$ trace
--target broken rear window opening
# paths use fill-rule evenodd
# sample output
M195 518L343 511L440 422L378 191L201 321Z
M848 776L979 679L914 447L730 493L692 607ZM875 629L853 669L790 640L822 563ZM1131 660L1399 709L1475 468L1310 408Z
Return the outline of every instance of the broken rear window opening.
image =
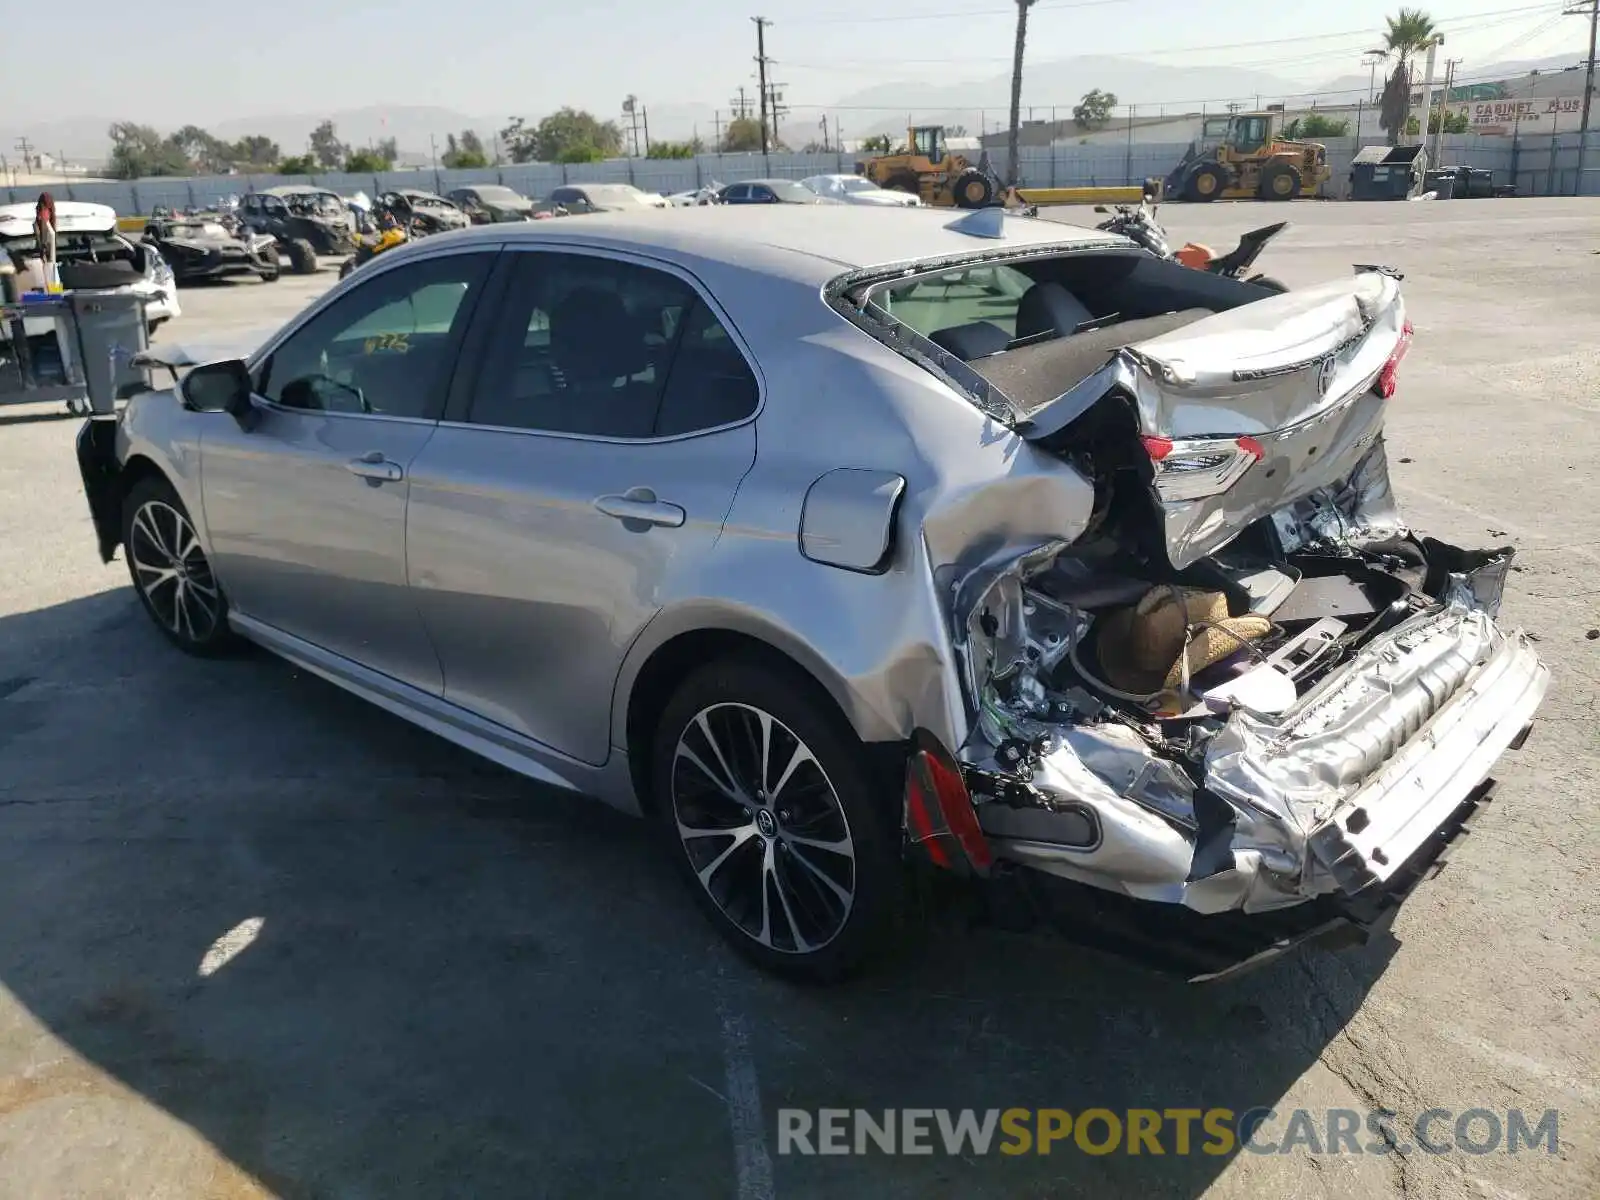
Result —
M937 564L969 712L966 742L955 749L978 824L995 861L1196 916L1296 911L1297 925L1257 925L1279 947L1329 915L1327 904L1357 905L1398 886L1477 800L1490 765L1525 732L1549 679L1523 634L1502 632L1494 621L1512 550L1467 552L1412 533L1401 520L1391 491L1381 427L1412 332L1393 274L1366 269L1323 286L1278 295L1136 252L1090 248L943 262L855 281L844 315L1008 424L1027 445L1018 463L1078 472L1094 503L1046 545L990 547L981 562ZM1214 974L1239 946L1200 955L1191 920L1183 968ZM927 845L950 860L958 848L948 837Z

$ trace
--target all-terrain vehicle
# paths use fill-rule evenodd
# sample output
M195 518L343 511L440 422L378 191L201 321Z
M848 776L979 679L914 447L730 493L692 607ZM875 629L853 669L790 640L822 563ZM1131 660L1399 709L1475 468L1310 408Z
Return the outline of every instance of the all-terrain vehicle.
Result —
M410 235L389 210L383 209L378 212L377 221L378 229L375 234L357 239L355 254L341 264L339 275L341 280L379 254L410 240Z
M281 271L276 238L233 225L220 214L195 213L180 216L158 209L146 223L141 242L155 248L170 266L178 283L186 283L254 274L263 282L275 282Z
M417 236L466 228L472 223L466 212L442 196L416 189L396 189L379 194L374 206L375 213L388 212L409 235Z
M279 244L280 255L288 259L291 269L299 275L316 272L318 255L338 256L351 253L356 247L350 219L344 202L333 192L305 185L290 185L251 193L244 198L239 210L241 224L254 232L272 235Z

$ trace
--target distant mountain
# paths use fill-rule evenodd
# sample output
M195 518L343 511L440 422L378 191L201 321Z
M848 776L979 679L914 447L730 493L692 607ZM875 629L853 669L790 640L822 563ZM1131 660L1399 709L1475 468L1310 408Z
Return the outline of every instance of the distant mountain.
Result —
M1462 70L1458 84L1489 82L1520 77L1532 72L1551 73L1574 67L1577 60L1572 54L1531 60L1508 60ZM1337 104L1370 99L1369 84L1371 77L1351 74L1340 77L1316 86L1311 92L1320 103ZM1375 86L1380 92L1388 68L1379 63ZM1436 63L1436 85L1443 86L1443 66Z
M1219 108L1230 99L1253 105L1258 94L1266 102L1297 90L1299 83L1265 72L1226 66L1175 66L1122 57L1089 55L1028 64L1024 73L1022 104L1025 118L1048 119L1052 107L1062 119L1093 88L1116 94L1121 104L1134 103L1142 115L1156 115L1160 109L1191 111L1206 105ZM889 81L840 97L837 102L849 138L904 131L907 114L922 122L965 125L973 134L1003 125L1008 116L1010 77L1009 72L953 83Z

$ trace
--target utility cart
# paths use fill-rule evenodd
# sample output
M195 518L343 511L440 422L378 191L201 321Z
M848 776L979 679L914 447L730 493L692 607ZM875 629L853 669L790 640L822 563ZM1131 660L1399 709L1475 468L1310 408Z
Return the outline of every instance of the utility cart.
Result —
M0 406L64 402L64 415L113 415L116 400L149 386L148 368L133 365L135 357L149 348L143 297L130 292L27 293L0 306Z

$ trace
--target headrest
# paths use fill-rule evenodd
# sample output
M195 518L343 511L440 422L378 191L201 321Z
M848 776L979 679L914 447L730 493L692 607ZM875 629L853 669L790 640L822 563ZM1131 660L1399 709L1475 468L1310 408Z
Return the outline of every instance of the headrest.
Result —
M565 295L549 313L551 357L570 384L610 381L642 372L649 364L642 323L631 314L615 292L594 288L579 288Z
M1051 330L1064 335L1073 333L1079 326L1095 318L1090 310L1061 284L1052 282L1034 284L1023 294L1017 310L1016 336L1021 339Z

